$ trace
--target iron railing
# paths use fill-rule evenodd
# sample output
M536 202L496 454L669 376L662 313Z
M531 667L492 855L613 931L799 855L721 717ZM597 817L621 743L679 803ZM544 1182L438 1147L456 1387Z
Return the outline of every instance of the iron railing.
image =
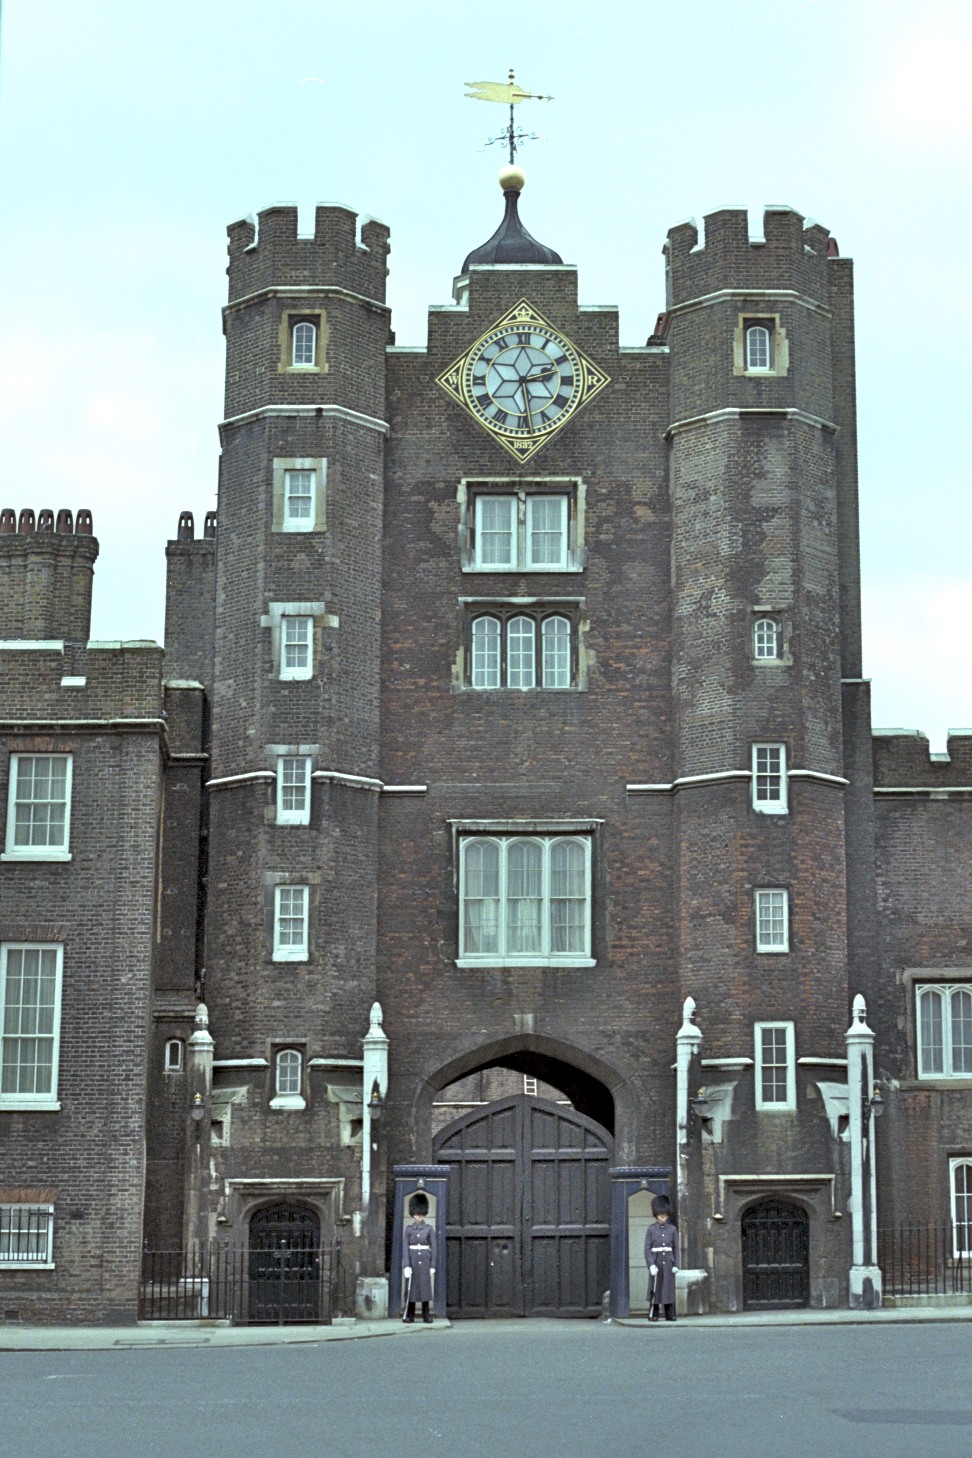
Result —
M236 1324L287 1324L295 1322L329 1324L338 1311L342 1297L340 1244L292 1249L285 1246L270 1250L254 1250L229 1243L215 1242L207 1246L195 1246L184 1252L143 1250L139 1298L140 1320L227 1320Z
M941 1224L886 1228L878 1231L878 1263L882 1272L884 1293L896 1295L945 1295L972 1292L972 1251L970 1247L972 1231L967 1225L945 1222Z

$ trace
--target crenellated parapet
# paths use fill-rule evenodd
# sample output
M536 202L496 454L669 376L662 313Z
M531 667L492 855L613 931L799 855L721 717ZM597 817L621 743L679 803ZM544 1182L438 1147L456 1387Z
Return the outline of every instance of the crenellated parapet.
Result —
M836 245L823 225L806 221L800 213L788 207L766 206L763 216L763 239L750 237L747 209L726 207L705 216L703 240L693 219L671 228L665 247L669 308L724 290L789 290L822 301L829 297L828 260L837 256Z
M324 286L339 287L384 304L390 229L375 219L365 218L359 221L357 213L340 205L317 205L315 212L315 224L313 237L299 237L297 206L286 204L263 209L256 218L241 219L229 226L229 298L231 302L268 288L290 286L313 288Z
M874 785L877 792L910 791L945 791L972 788L972 729L949 729L946 753L931 753L929 738L918 730L884 729L873 732Z

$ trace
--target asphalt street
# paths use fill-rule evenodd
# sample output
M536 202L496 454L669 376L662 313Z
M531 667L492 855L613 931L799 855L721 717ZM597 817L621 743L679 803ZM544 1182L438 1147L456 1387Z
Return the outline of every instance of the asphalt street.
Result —
M201 1458L266 1458L267 1453L290 1452L329 1458L399 1458L405 1453L483 1458L674 1458L860 1458L861 1454L908 1458L927 1451L939 1458L968 1458L972 1451L972 1324L702 1329L683 1321L672 1327L628 1328L584 1322L460 1323L451 1329L418 1329L404 1337L295 1346L3 1353L0 1357L0 1458L148 1458L192 1451Z

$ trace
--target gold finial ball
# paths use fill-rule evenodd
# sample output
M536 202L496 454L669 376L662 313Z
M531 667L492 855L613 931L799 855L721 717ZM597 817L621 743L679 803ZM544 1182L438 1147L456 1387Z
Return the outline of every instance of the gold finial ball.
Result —
M502 168L499 173L500 186L504 192L509 191L520 192L525 184L525 173L520 167L509 165Z

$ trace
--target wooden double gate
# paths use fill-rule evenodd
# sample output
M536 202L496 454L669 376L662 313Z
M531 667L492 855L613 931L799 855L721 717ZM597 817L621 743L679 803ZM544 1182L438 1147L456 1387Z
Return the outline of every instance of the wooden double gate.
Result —
M434 1141L436 1162L451 1165L447 1217L447 1306L450 1315L466 1317L531 1316L598 1316L609 1281L610 1219L609 1169L613 1155L613 1140L599 1124L572 1109L520 1094L480 1108L444 1127Z

